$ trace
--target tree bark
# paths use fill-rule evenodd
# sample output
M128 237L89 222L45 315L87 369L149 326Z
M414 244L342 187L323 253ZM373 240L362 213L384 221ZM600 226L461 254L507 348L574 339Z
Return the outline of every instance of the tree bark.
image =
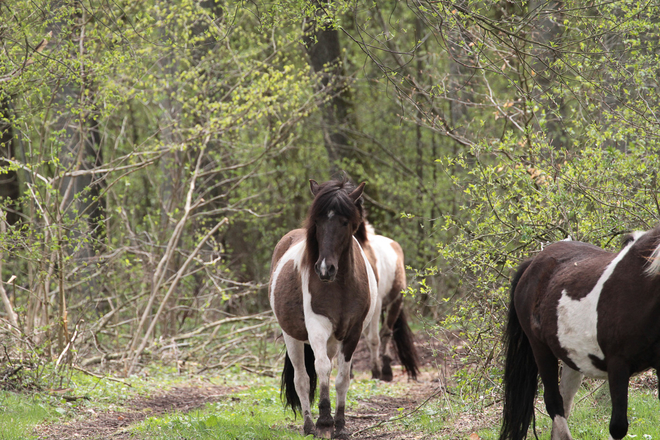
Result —
M339 39L339 31L328 25L320 24L315 20L310 23L304 42L310 65L315 73L320 74L320 81L319 88L326 97L320 107L323 123L323 129L324 144L328 154L331 173L339 172L339 163L342 158L351 157L351 140L348 133L353 128L354 124L351 117L352 109L350 89L341 60L341 49Z

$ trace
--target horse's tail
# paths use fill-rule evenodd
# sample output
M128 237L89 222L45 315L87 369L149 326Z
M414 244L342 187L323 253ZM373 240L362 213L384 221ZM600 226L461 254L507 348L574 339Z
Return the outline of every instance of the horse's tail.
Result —
M392 337L397 354L400 361L410 378L416 379L419 372L419 364L418 355L415 346L413 333L409 326L405 312L402 307L399 314L393 326L393 333Z
M285 355L285 361L281 379L281 395L285 408L290 406L295 414L302 412L302 408L300 399L295 389L294 375L295 373L294 368L287 351ZM310 405L314 402L317 383L317 377L314 364L315 360L314 353L310 345L305 344L304 349L305 367L310 380L310 388L309 395Z
M534 402L537 392L538 370L530 343L523 330L516 312L514 302L514 293L520 279L532 260L529 260L521 264L512 281L510 295L510 304L508 316L508 322L504 337L504 345L506 352L504 379L504 397L503 422L499 440L521 440L526 438L528 429L534 413Z

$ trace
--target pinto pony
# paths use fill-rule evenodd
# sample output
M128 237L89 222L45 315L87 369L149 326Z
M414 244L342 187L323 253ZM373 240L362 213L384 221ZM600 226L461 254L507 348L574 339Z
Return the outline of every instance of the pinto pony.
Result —
M609 380L612 408L609 430L612 439L621 439L626 436L628 428L627 413L628 385L630 376L651 368L660 369L660 226L648 232L636 232L626 240L621 251L615 254L582 242L562 241L548 246L534 258L521 264L512 281L509 317L505 337L504 409L500 440L517 440L526 438L529 425L534 414L534 401L537 391L537 375L541 376L544 387L544 398L547 411L552 420L552 440L572 440L567 423L574 397L584 376ZM562 361L561 381L558 385L558 360Z
M370 350L373 378L391 382L393 378L391 363L394 356L391 348L393 344L397 356L410 378L416 379L419 369L418 355L415 348L413 334L408 324L407 319L403 306L403 292L406 288L406 278L404 262L404 256L401 246L395 241L381 235L377 235L370 224L366 223L367 239L360 241L375 272L378 284L378 297L374 317L368 327L366 338ZM377 327L382 322L380 333Z
M365 183L356 187L346 180L330 181L320 185L311 179L310 186L314 198L303 229L296 229L286 234L278 243L273 253L269 291L270 304L282 329L286 348L285 364L282 376L282 392L286 406L290 406L295 413L302 412L304 420L303 433L326 438L348 438L348 433L345 428L345 400L350 381L350 369L353 355L364 326L372 320L378 295L375 275L355 234L364 230L364 214L361 198ZM335 382L337 397L335 417L332 419L329 386L332 360L338 353L338 372ZM319 417L315 425L312 419L311 406L315 395L317 375L320 383Z

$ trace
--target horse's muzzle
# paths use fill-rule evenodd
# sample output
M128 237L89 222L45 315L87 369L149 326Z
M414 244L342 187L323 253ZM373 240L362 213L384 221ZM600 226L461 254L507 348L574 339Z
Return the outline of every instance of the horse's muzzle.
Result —
M319 277L322 282L333 282L335 279L337 273L337 269L336 265L332 264L327 264L325 257L319 264L318 260L314 267L315 271Z

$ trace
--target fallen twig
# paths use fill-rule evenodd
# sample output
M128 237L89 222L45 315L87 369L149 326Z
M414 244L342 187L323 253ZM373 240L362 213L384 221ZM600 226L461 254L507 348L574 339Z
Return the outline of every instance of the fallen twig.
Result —
M122 380L114 378L108 376L104 376L98 375L83 368L72 365L71 367L74 369L99 379L104 379L122 384L128 387L132 387L132 385Z

